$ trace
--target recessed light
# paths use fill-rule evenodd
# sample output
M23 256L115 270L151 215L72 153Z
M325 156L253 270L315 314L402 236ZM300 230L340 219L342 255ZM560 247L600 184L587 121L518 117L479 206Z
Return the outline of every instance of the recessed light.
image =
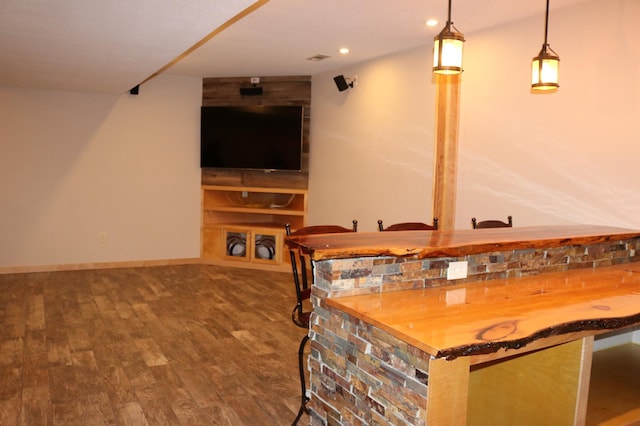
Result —
M425 22L425 26L426 25L430 27L433 27L439 24L437 19L429 19Z
M345 55L349 53L350 52L349 48L344 47L339 49L339 53Z

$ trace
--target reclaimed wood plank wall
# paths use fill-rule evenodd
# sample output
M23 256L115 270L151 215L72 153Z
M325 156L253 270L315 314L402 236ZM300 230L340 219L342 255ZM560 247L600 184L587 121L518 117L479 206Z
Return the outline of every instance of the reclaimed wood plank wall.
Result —
M272 172L211 169L202 168L202 184L238 186L251 186L262 187L307 189L308 183L311 107L311 76L275 76L265 77L257 76L260 80L258 86L262 87L263 91L262 95L252 96L242 96L239 89L252 87L251 77L204 78L202 106L239 106L262 105L276 106L281 105L300 105L304 107L303 139L303 153L302 172L284 172L276 171Z

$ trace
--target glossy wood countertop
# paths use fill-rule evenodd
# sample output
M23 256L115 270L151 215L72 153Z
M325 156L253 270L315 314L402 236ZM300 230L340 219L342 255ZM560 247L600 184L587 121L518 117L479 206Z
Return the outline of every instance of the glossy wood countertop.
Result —
M518 278L499 279L444 287L391 292L327 299L327 304L388 332L400 339L438 358L454 359L458 357L494 353L501 350L518 349L550 336L573 336L585 331L595 334L604 330L619 329L640 323L640 261L608 267L583 269ZM562 337L557 343L575 339Z
M493 251L590 244L615 240L622 240L640 236L640 230L590 225L571 225L567 226L548 226L478 229L426 231L400 231L311 235L295 237L289 237L285 239L287 246L309 254L313 260L318 260L374 256L392 256L403 257L410 256L418 258L455 257Z

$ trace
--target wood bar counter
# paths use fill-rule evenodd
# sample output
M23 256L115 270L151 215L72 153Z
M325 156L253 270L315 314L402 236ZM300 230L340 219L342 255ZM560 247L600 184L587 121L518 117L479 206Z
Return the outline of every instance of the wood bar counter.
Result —
M579 425L585 423L593 341L596 334L640 325L640 263L636 263L640 240L640 231L596 226L565 226L453 231L417 231L315 236L292 238L286 244L309 255L314 265L314 276L310 368L312 424L534 425ZM447 265L455 261L468 261L468 277L460 280L446 280Z

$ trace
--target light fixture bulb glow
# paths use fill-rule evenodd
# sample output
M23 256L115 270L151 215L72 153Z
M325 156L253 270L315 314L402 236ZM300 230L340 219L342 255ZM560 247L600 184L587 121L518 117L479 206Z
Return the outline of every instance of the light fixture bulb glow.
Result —
M556 59L548 59L535 58L532 62L532 88L539 90L551 90L559 87L558 83L559 79L559 61Z
M442 40L436 39L434 43L434 53L433 62L434 72L444 74L456 74L461 72L462 64L463 40L453 39L444 39ZM440 47L442 44L442 53L440 56Z

